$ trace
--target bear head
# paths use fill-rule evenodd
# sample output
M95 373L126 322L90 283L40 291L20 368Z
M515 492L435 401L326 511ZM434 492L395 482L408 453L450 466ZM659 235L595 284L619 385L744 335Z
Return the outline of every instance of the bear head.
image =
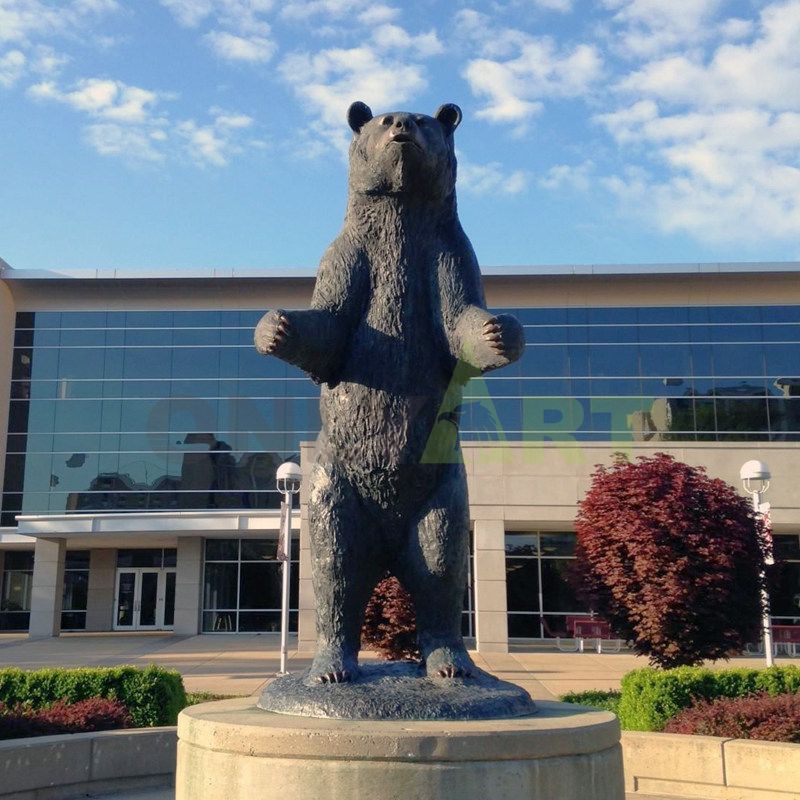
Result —
M462 117L460 108L453 104L442 105L433 116L406 112L389 112L374 117L368 106L361 102L354 102L348 110L348 122L354 134L350 149L350 191L364 195L405 195L438 202L454 195L456 168L453 134Z

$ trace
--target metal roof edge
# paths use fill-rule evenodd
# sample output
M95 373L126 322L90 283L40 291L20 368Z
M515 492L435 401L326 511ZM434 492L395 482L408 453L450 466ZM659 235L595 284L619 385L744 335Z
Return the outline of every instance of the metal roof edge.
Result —
M207 268L77 269L14 269L0 258L0 278L7 281L26 280L165 280L232 280L241 279L302 280L315 278L317 267L261 268L257 267L231 268L211 267ZM684 275L691 274L800 273L800 261L781 262L719 262L695 263L601 264L523 265L519 266L495 265L482 267L482 274L487 277L608 276Z

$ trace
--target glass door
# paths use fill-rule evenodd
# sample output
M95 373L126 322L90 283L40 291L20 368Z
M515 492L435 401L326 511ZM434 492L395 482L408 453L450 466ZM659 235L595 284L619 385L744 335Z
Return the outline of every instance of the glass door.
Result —
M114 630L155 630L174 627L175 586L175 570L143 568L130 569L118 569L117 574L115 605L116 611L114 625Z

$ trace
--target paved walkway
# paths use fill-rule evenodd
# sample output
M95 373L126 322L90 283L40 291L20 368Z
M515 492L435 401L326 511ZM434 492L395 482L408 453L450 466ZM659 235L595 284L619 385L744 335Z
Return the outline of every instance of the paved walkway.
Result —
M145 634L65 634L58 638L32 641L23 636L8 634L0 635L0 664L31 669L59 666L109 666L123 664L147 665L152 663L177 670L183 675L187 690L241 696L255 694L279 669L278 637L274 635L238 634L185 637L149 633ZM632 669L646 666L646 660L631 654L561 653L552 648L530 647L513 647L510 654L472 654L478 666L526 688L534 698L553 699L566 692L588 689L618 689L623 675ZM288 668L292 671L308 668L312 654L292 651ZM764 666L763 658L743 657L713 665L720 668L728 666ZM777 663L798 663L798 659L780 658Z

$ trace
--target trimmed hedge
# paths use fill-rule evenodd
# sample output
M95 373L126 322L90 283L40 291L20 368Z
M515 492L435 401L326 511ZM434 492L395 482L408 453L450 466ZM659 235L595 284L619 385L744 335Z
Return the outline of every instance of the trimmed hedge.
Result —
M116 700L101 698L90 698L69 705L60 700L48 708L38 709L19 707L10 709L0 702L0 740L61 734L103 731L132 727L132 718L123 704Z
M696 705L684 710L666 723L665 732L672 733L795 743L800 743L800 693L780 694L775 696L763 694L733 698L722 698L712 701L699 701Z
M571 692L563 695L560 699L564 702L586 706L587 707L610 711L617 714L621 696L620 691L592 690L577 692Z
M144 668L125 666L106 668L55 668L30 671L14 668L0 669L0 701L9 707L25 706L34 709L47 708L59 701L70 703L97 697L120 701L129 711L135 727L156 727L176 724L178 714L186 705L186 696L181 676L178 672L151 665Z
M792 665L762 669L741 668L722 670L715 670L699 667L682 667L666 670L644 668L627 673L621 681L622 693L618 711L622 729L640 731L661 731L669 719L703 699L709 701L723 697L741 697L762 693L773 695L800 692L800 667Z

